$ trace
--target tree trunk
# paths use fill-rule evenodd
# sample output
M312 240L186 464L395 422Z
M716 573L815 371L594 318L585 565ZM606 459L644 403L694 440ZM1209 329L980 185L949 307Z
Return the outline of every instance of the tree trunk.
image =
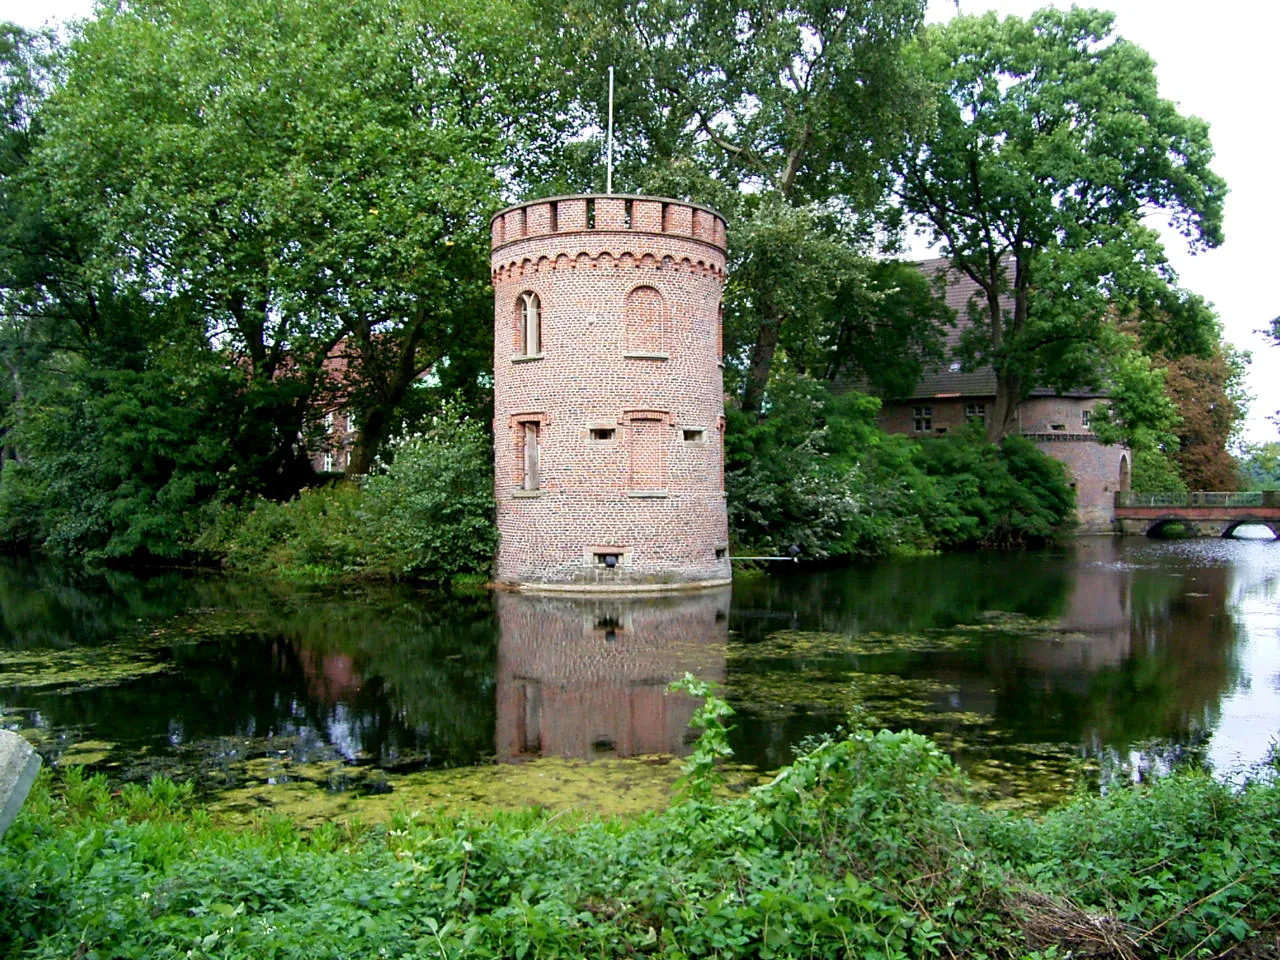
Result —
M363 402L358 403L359 427L345 473L348 479L368 473L391 426L396 411L417 379L430 365L423 363L418 354L418 346L422 342L426 317L422 316L403 338L389 382L382 384L366 384L356 395L364 394ZM362 348L361 357L363 368L375 341L370 337Z
M767 314L762 322L752 351L751 360L742 397L742 407L745 412L756 414L760 412L772 365L779 341L780 319Z
M367 474L372 466L378 450L385 437L389 419L387 410L384 404L378 404L361 411L359 418L360 426L353 445L345 474L348 479Z
M987 424L987 438L994 443L1000 443L1007 435L1018 433L1018 408L1022 395L1023 385L1021 377L997 371L996 395L992 414Z

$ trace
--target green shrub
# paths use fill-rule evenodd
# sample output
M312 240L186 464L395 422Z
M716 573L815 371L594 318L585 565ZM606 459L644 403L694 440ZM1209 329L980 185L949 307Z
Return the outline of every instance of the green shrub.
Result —
M1071 527L1075 499L1064 468L1022 437L1009 437L999 446L987 442L979 428L922 442L882 432L875 421L879 401L854 392L833 396L828 386L800 376L781 377L771 386L767 414L756 420L730 408L726 441L726 478L731 530L739 552L784 555L791 544L799 545L808 559L838 558L954 547L1004 547L1040 544L1058 539Z
M487 430L478 421L461 418L455 406L447 405L430 429L393 446L391 462L384 473L369 477L365 485L366 507L379 564L397 575L444 580L489 573L497 540L493 486L492 451Z
M490 448L485 430L475 421L453 418L453 408L447 407L428 430L393 446L385 469L360 483L339 482L305 490L288 503L259 502L224 540L212 534L204 542L214 549L223 544L229 565L240 569L269 571L279 575L319 577L349 575L446 581L487 576L496 542Z
M679 957L956 958L1096 955L1110 945L1112 956L1215 956L1272 923L1280 910L1280 785L1263 781L1238 789L1193 772L1076 801L1040 819L984 811L964 800L964 779L929 740L909 732L865 732L819 741L769 783L741 797L728 798L714 785L729 710L711 696L698 714L708 741L695 747L685 798L666 811L623 821L553 817L534 810L455 820L432 812L396 814L389 830L333 822L307 834L282 818L264 817L248 830L220 828L190 802L190 790L159 778L115 793L104 778L67 770L60 784L44 773L0 846L0 955L31 958L94 957L294 958L372 956L475 957Z
M1006 547L1041 544L1059 539L1073 523L1075 499L1063 465L1039 451L1029 439L1009 435L999 446L989 443L976 426L954 435L920 442L919 466L933 481L939 509L931 516L930 528L940 546Z

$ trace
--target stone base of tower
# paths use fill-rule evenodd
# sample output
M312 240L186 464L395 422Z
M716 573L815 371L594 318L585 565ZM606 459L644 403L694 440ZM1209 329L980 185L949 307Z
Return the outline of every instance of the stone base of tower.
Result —
M499 537L497 578L500 583L525 589L591 592L649 592L722 586L732 579L727 546L727 523L723 496L674 496L658 499L624 497L613 501L551 493L535 499L522 498L499 503L498 517Z
M1040 451L1064 464L1076 494L1078 529L1079 533L1118 533L1115 518L1115 492L1129 489L1130 451L1125 446L1100 444L1092 433L1042 433L1029 435Z

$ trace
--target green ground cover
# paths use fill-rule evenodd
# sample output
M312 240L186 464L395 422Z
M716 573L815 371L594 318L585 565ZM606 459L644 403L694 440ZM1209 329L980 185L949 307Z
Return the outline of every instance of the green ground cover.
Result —
M607 819L541 809L475 814L397 809L386 826L366 826L353 817L306 828L283 816L261 816L237 826L190 802L192 789L163 779L113 792L105 779L67 771L57 780L43 777L0 847L0 948L7 957L616 957L998 957L1267 955L1261 945L1280 912L1280 788L1264 778L1237 788L1192 771L1102 796L1082 796L1040 818L985 810L968 798L965 780L933 743L913 733L865 732L817 743L769 783L732 798L719 787L718 763L727 751L723 702L710 698L694 722L705 728L677 801L664 811Z

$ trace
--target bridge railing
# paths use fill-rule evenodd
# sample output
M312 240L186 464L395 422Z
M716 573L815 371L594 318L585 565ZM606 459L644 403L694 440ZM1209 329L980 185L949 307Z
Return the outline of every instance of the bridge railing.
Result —
M1118 507L1247 507L1280 506L1280 492L1272 491L1167 493L1138 493L1130 491L1117 491L1114 504Z

